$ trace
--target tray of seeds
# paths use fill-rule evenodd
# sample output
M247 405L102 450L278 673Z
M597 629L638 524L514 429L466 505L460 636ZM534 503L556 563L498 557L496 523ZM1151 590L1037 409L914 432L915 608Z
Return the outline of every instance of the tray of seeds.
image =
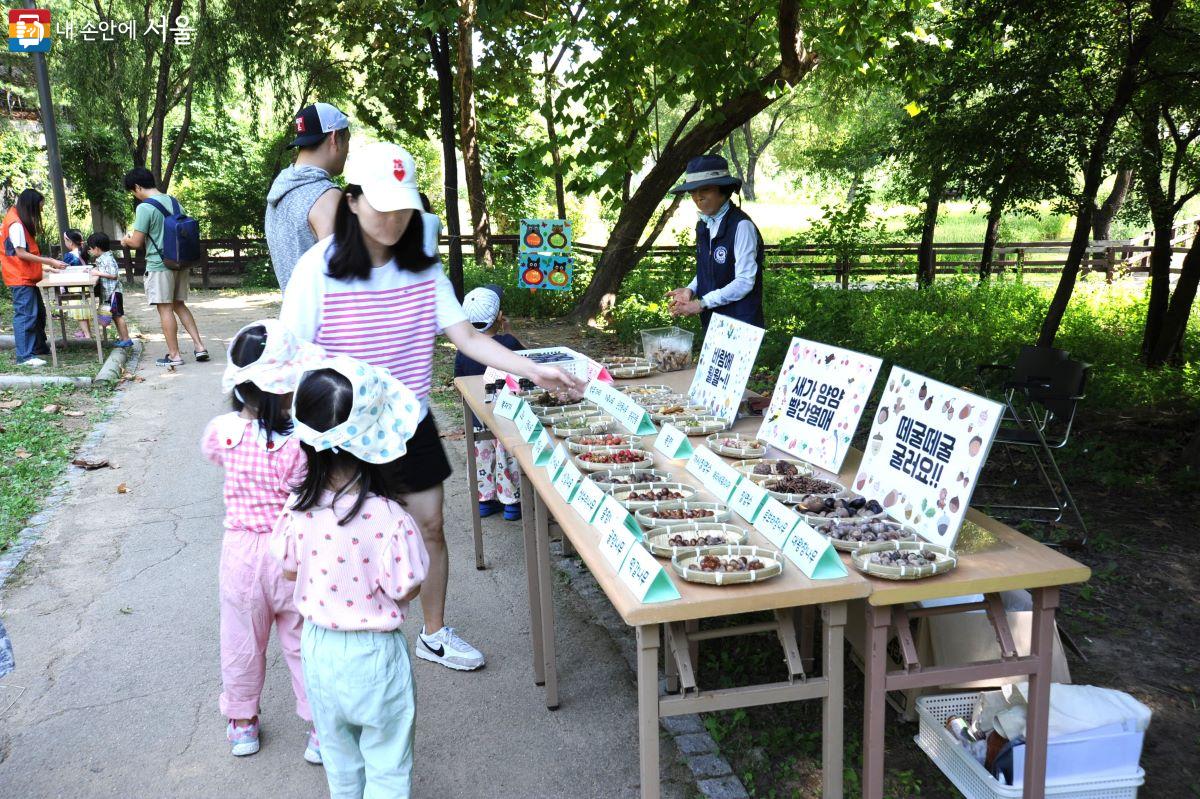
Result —
M786 504L795 505L801 504L811 497L816 496L821 498L838 496L846 493L845 487L836 481L822 479L809 475L771 477L761 483L771 496Z
M707 441L709 448L721 455L745 459L753 459L760 458L765 454L767 443L756 438L739 434L725 433L710 435Z
M747 539L747 531L733 524L700 522L653 528L647 532L643 543L654 556L662 558L672 558L676 555L694 553L701 547L744 544Z
M720 586L759 582L782 574L783 562L778 553L766 548L742 545L728 545L702 548L693 553L682 553L673 557L671 563L675 572L686 581Z
M631 471L641 466L649 466L653 464L653 456L647 450L627 448L611 447L592 450L575 455L573 460L579 468L587 472L610 470L620 470Z
M814 471L811 466L801 461L788 459L775 459L745 459L737 461L732 464L735 469L756 483L761 483L773 477L804 476L812 475Z
M720 417L704 414L697 415L687 415L675 418L671 423L686 435L691 436L707 435L725 430L727 426L726 421Z
M614 379L633 379L649 376L655 369L649 360L641 357L627 356L613 356L600 361Z
M708 415L708 410L703 406L680 403L673 403L655 407L654 409L649 411L651 418L657 422L667 422L674 423L685 417L704 415Z
M888 519L823 518L819 519L810 517L805 519L815 530L829 538L835 548L842 551L854 552L867 545L892 541L919 541L917 533L913 528Z
M577 410L586 403L579 395L571 396L560 394L544 389L536 388L536 389L518 392L517 395L534 407L568 409Z
M602 434L589 434L569 436L566 440L567 449L573 453L580 453L597 449L608 448L637 448L641 442L641 437L627 434L604 433Z
M674 389L666 385L655 384L653 385L634 385L617 387L617 390L622 392L639 402L639 404L644 404L651 398L670 394L674 393Z
M662 526L670 526L692 522L726 522L731 512L723 503L684 500L663 502L650 507L638 509L634 514L635 518L644 529Z
M813 495L796 504L795 510L811 520L832 518L837 519L862 519L879 518L885 515L882 506L875 500L868 500L863 497L837 497Z
M957 566L957 557L954 551L942 546L919 541L890 541L865 545L850 555L853 565L860 571L870 576L894 580L916 580L952 571Z
M691 486L675 482L659 482L657 483L643 483L617 487L609 492L618 502L631 511L653 506L666 502L693 499L697 490Z
M640 403L648 412L653 413L659 411L659 409L668 408L678 405L687 406L692 404L690 397L686 394L678 393L666 393L657 395L647 398Z
M602 411L589 403L581 403L576 405L560 407L529 406L533 412L543 424L553 425L561 421L599 415Z
M609 469L591 474L591 479L607 492L620 488L645 483L653 483L672 482L674 478L669 472L652 469L637 469L630 471Z
M607 433L613 424L611 418L600 416L582 416L574 418L555 420L551 425L552 434L560 438L566 438L582 435L597 435Z

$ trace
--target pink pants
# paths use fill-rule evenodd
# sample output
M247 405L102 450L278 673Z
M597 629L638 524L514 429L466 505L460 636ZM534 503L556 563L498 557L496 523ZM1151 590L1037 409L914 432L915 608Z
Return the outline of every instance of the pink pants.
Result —
M478 492L478 498L480 502L498 499L504 505L520 503L520 474L516 461L499 442L489 439L475 443Z
M226 530L223 541L219 576L221 669L223 688L219 701L220 711L226 718L247 719L257 715L266 671L266 654L272 623L276 626L282 650L291 674L297 714L307 722L312 719L303 679L300 655L300 642L303 620L293 601L294 582L284 579L280 563L268 552L270 535Z

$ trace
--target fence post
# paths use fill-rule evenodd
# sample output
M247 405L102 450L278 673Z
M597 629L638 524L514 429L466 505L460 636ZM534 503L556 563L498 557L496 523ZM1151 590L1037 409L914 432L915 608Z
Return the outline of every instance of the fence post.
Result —
M135 276L134 273L134 263L129 248L123 246L121 247L122 255L122 259L124 263L127 279L132 285Z
M202 288L206 290L210 288L209 258L208 257L209 249L206 245L203 251L201 267L202 279Z
M1026 251L1024 247L1016 248L1016 270L1018 275L1023 277L1023 273L1025 265L1025 261Z

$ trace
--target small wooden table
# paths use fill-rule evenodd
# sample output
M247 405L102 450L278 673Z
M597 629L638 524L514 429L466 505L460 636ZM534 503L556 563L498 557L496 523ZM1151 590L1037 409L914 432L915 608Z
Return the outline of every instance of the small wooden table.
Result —
M99 309L100 300L97 289L100 279L87 272L75 271L48 274L37 286L41 291L48 316L59 318L64 344L67 338L66 325L66 313L71 310L90 310L92 317L92 329L96 347L98 362L103 363ZM56 337L51 329L49 336L53 366L57 367L57 354ZM63 289L75 289L64 296L59 290ZM54 299L53 306L50 298Z
M661 717L811 699L823 703L823 796L842 796L843 738L843 641L847 601L867 597L868 581L853 571L840 579L813 581L788 561L781 576L757 585L714 587L685 582L665 568L682 598L662 603L642 603L621 583L601 551L595 528L584 522L556 491L545 468L534 465L530 447L522 440L513 422L493 416L493 405L485 403L482 376L454 380L463 400L468 463L466 496L473 518L477 543L481 541L475 480L474 431L470 422L471 411L516 460L522 471L522 499L535 683L545 687L546 707L556 710L558 702L548 522L553 516L625 623L635 628L637 641L638 723L642 798L659 798L659 721ZM787 681L720 690L701 690L695 680L698 642L704 639L772 630L779 636L789 668ZM797 608L811 612L820 607L825 627L821 676L806 674L804 648L797 640L793 610ZM773 611L773 621L700 632L699 620L761 611ZM671 471L674 479L707 493L680 463L655 452L653 468ZM658 375L646 382L677 384L686 391L692 371ZM659 658L662 649L668 685L679 694L659 696ZM770 546L762 535L735 517L729 521L747 528L751 545ZM753 433L759 421L746 419L733 429ZM648 450L654 436L644 438Z

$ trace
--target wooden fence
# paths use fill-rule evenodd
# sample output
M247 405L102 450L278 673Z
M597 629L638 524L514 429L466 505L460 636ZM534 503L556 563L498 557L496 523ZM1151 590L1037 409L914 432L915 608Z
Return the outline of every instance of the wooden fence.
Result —
M767 270L798 270L815 277L828 277L847 288L852 279L915 274L918 245L914 243L884 244L840 259L827 248L810 245L798 246L765 245ZM1057 274L1066 262L1070 241L1004 242L994 248L992 272L998 274ZM1130 239L1092 242L1082 265L1083 272L1102 272L1109 281L1118 275L1148 272L1154 232L1150 231ZM214 275L243 276L249 263L268 259L265 238L223 238L201 240L206 255L198 269L203 287L209 288ZM933 248L937 274L977 274L983 249L979 242L936 242ZM648 249L646 270L668 270L668 260L692 253L690 245L659 245ZM1200 232L1200 215L1177 223L1172 237L1172 253L1185 253ZM114 251L130 279L144 271L144 255L117 246ZM494 248L508 251L515 259L519 246L518 235L496 235L492 237ZM577 241L572 247L576 255L597 259L604 247ZM472 249L471 236L462 235L464 249ZM449 237L441 236L442 249L448 247Z

